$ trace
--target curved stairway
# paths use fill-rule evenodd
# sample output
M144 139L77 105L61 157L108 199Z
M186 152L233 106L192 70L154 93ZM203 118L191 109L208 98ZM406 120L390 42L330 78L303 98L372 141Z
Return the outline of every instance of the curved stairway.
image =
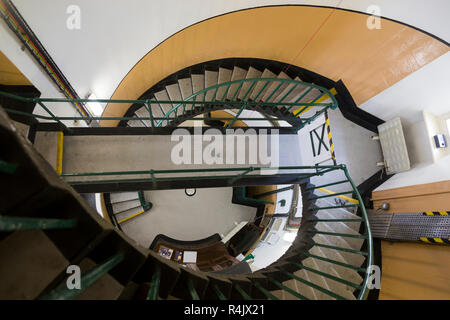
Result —
M155 253L139 246L120 231L105 222L76 192L60 179L51 167L15 129L4 112L0 111L1 148L7 152L2 159L2 186L9 186L1 193L0 210L0 223L1 231L0 254L7 254L12 250L21 253L21 259L35 268L28 268L12 257L3 260L2 271L18 269L22 272L16 277L7 272L0 273L6 288L19 287L2 293L1 298L18 298L14 293L20 297L51 299L68 299L77 297L81 292L77 290L68 290L65 283L67 264L85 264L88 259L91 267L82 278L84 297L134 299L279 299L364 299L367 295L368 267L372 262L372 242L366 214L361 198L345 167L312 167L309 176L321 178L322 183L348 186L351 193L355 194L360 204L336 205L329 201L332 197L318 193L321 186L311 185L306 177L298 180L302 190L303 204L303 220L296 239L286 253L275 263L264 269L251 274L239 275L221 275L196 272L166 260ZM50 244L46 256L54 256L60 263L48 267L32 250L34 244L27 237L30 233L29 229L37 230L44 242ZM44 277L33 277L30 283L25 283L20 279L30 279L28 273L33 273L36 268L50 268ZM327 172L340 171L344 176L344 181L326 181ZM103 280L102 290L96 285ZM357 213L343 209L359 209ZM111 286L117 290L103 290Z
M122 120L120 124L134 127L177 126L186 120L202 114L217 110L229 109L236 114L241 114L240 104L232 104L240 102L248 102L244 109L255 111L269 117L282 118L295 127L303 122L297 119L300 115L310 117L319 110L313 105L303 108L283 105L282 103L305 103L334 102L331 94L326 90L311 83L303 82L298 70L294 68L287 74L279 65L267 62L261 63L259 59L254 62L235 60L225 61L212 64L206 63L181 70L181 71L164 79L147 91L140 99L150 101L147 105L138 103L131 106L124 117L133 117L137 119ZM171 101L183 101L200 102L197 104L187 104L165 103ZM149 116L149 110L154 118L161 118L153 123ZM267 108L272 104L280 104L273 108Z

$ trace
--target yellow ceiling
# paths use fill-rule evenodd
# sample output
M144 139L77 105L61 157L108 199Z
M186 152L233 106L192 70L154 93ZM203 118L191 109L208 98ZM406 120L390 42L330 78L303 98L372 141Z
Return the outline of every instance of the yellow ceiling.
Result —
M17 68L0 50L0 84L3 85L33 85Z

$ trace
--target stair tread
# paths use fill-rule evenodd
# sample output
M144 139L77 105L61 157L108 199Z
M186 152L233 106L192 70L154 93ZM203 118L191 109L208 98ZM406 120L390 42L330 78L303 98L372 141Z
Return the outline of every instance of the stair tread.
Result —
M211 87L218 84L218 76L219 72L215 71L206 70L204 80L205 78L205 89ZM212 101L212 98L215 90L208 90L210 91L206 92L205 101Z
M289 84L290 83L283 83L275 81L269 85L267 90L265 94L262 98L263 101L273 102L276 97L281 94L284 90ZM280 72L280 74L276 77L279 79L291 79L286 73L282 72ZM278 89L276 88L280 86Z
M219 69L218 78L217 84L225 83L230 81L231 79L232 74L232 70L220 67ZM227 87L228 86L221 86L223 87L219 87L216 94L215 100L222 100L222 97L226 98L226 96L224 97Z
M138 120L129 120L128 123L129 126L132 127L146 127L146 126L142 121Z
M245 94L246 96L245 100L247 100L251 97L252 93L253 92L256 85L249 91L249 89L252 86L253 82L244 82L244 83L239 93L238 98L241 101L244 97ZM262 72L250 66L245 77L245 79L249 79L260 78L262 74ZM247 93L248 90L249 92Z
M258 95L258 96L257 100L260 101L264 95L270 85L270 83L266 86L265 86L267 82L265 81L258 81L254 88L250 97L251 100L255 100L256 96ZM265 69L262 73L260 78L275 78L276 74L267 69ZM262 91L260 89L264 88Z
M110 199L111 203L115 203L130 200L139 199L138 192L132 191L134 192L126 192L110 193Z
M245 79L245 78L247 74L247 70L236 66L233 69L230 81L235 81ZM236 90L238 90L240 84L236 83L231 85L226 98L230 101L234 95L236 100L240 94L240 90L236 95ZM241 89L243 86L242 84Z
M314 246L310 249L310 253L333 260L357 266L361 266L361 264L358 260L356 263L347 260L343 257L342 253L335 250L321 247ZM335 264L331 264L334 269L339 275L343 279L345 279L354 283L358 284L362 282L362 278L357 271L341 266ZM313 240L320 243L318 239L315 236ZM328 262L322 261L327 264Z
M190 96L193 94L192 78L184 78L182 79L178 79L178 82L181 93L182 99L185 100Z
M166 90L165 89L155 93L154 95L157 101L166 101L170 100L169 96ZM172 108L173 107L172 104L165 104L159 103L163 112L164 112L164 115L168 113Z
M112 204L112 206L114 214L116 214L132 208L135 208L141 206L140 202L137 198L136 200L129 200Z

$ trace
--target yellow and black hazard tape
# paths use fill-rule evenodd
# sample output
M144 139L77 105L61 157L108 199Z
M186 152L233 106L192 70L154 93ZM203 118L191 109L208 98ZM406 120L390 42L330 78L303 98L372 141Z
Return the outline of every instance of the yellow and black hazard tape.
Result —
M429 211L427 212L423 212L423 215L434 216L446 216L450 215L450 211Z
M328 112L327 111L325 112L326 126L328 137L330 148L330 152L335 166L336 165L337 165L334 146L332 139L330 127L329 122Z
M422 242L429 243L446 244L450 244L450 239L444 238L436 238L426 237L422 237L420 239Z

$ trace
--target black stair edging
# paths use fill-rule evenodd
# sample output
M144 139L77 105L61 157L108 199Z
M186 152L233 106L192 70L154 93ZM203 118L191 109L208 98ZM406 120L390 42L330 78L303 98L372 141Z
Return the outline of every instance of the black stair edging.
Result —
M345 118L350 121L366 129L378 134L378 130L377 126L385 122L377 117L363 110L357 106L352 97L350 93L345 85L342 80L338 80L334 86L337 92L336 97L338 104L339 109Z

